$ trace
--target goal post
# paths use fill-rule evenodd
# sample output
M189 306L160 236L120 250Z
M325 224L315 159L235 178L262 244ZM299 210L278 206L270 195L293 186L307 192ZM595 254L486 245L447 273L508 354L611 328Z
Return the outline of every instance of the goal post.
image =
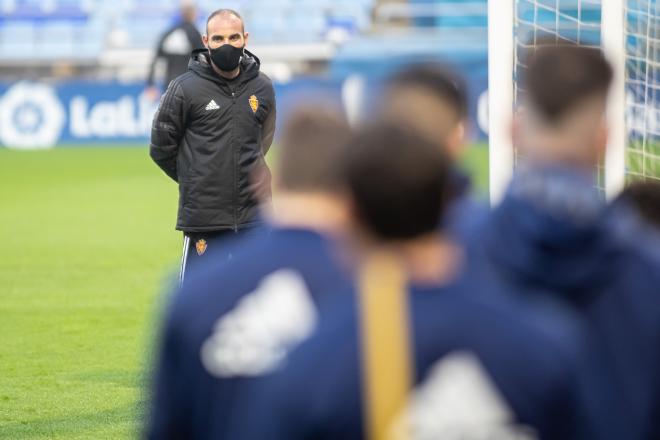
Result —
M514 2L510 0L488 0L488 105L489 167L489 190L491 204L497 204L502 197L512 175L514 164L514 152L510 132L513 114L514 98L513 82L514 76Z
M608 120L609 136L604 167L604 186L606 197L610 199L616 196L624 187L626 166L625 153L627 140L625 119L626 115L626 58L625 35L625 0L607 0L602 2L601 9L601 44L606 56L612 65L614 73L612 86L610 90L608 102Z

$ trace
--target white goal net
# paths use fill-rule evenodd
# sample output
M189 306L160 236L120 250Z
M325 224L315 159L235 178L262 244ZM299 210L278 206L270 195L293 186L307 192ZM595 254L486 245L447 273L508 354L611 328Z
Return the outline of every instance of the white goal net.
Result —
M657 0L626 0L625 36L626 52L626 124L627 132L626 159L626 179L660 179L660 10Z

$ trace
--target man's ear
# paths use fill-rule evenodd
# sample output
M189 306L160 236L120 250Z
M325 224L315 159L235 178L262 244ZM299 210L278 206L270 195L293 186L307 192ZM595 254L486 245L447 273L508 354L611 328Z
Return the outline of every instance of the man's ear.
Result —
M244 45L247 46L249 38L249 32L244 32Z
M204 34L202 36L202 40L204 47L208 49L208 35Z
M454 160L459 160L463 155L465 151L466 121L462 120L456 126L452 131L448 138L446 147L448 148L450 154Z

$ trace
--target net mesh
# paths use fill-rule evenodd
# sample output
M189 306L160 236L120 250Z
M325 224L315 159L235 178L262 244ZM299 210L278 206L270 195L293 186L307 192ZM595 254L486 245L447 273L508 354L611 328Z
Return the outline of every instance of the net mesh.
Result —
M660 22L658 0L626 0L625 5L626 69L626 90L627 94L625 116L627 134L626 157L626 176L628 181L636 179L660 179ZM599 47L601 43L601 0L516 0L515 5L515 34L514 99L517 105L526 93L519 81L525 70L524 60L527 52L534 49L537 41L550 38L559 42L571 42L586 46ZM600 165L597 186L602 189L604 185L604 170ZM516 163L521 159L516 151Z
M660 180L660 10L657 0L627 0L626 5L626 93L626 122L628 138L626 153L626 180L649 179Z

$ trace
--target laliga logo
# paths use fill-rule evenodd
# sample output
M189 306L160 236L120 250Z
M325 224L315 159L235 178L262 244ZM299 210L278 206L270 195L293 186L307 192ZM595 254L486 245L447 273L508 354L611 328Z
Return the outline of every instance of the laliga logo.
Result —
M13 85L0 100L0 142L6 146L19 149L43 149L53 147L61 135L65 120L65 111L52 87L42 84L27 83L23 82Z

